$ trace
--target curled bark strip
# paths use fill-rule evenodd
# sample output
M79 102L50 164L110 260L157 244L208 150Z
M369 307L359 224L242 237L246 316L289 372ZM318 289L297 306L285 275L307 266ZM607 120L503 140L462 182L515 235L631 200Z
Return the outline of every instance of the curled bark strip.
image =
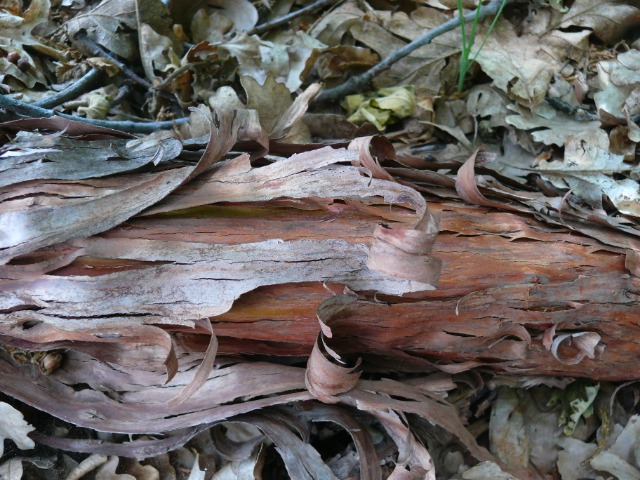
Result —
M178 395L169 401L168 404L171 407L175 407L183 403L191 397L195 392L199 390L206 381L210 372L213 368L218 348L218 340L212 328L211 323L207 318L196 322L204 327L210 334L210 341L202 361L198 366L193 377Z
M356 297L340 296L328 299L318 308L318 318L321 329L307 364L307 369L305 375L305 383L309 391L314 397L323 402L332 404L340 401L339 394L347 392L355 387L361 373L356 371L360 364L361 360L357 360L354 366L349 367L336 351L327 346L327 339L332 338L330 324L334 318L339 318L338 314L350 304L355 303Z
M509 206L504 203L491 201L482 194L478 188L475 177L475 165L477 157L481 150L479 149L474 152L459 170L455 183L455 188L459 196L465 201L472 204L496 208L503 210Z
M430 256L431 250L437 234L434 219L426 225L426 230L394 228L384 225L378 225L375 229L366 266L374 271L388 275L422 283L425 290L431 290L437 288L442 263L440 259Z
M372 413L379 421L396 444L398 448L398 457L397 464L389 479L394 480L435 480L435 466L431 457L427 449L421 444L420 444L403 419L402 416L392 410L381 410ZM405 468L410 466L410 471Z
M568 365L575 365L579 363L586 357L594 360L596 351L601 340L601 336L595 332L576 332L578 333L564 334L560 335L554 339L550 349L551 353L559 361ZM564 347L574 350L573 356L563 357L557 352L565 343Z
M362 480L382 480L382 472L379 463L379 458L368 429L351 416L349 412L337 406L316 404L311 410L303 413L305 417L309 417L313 422L332 422L338 424L348 432L353 441L359 456L361 477Z
M22 119L10 121L0 124L0 130L7 132L17 132L25 130L48 130L56 132L63 132L68 136L89 140L120 138L130 139L135 138L132 134L117 130L56 117L49 118L34 118Z
M274 126L268 136L273 139L278 139L284 137L286 134L288 129L301 118L307 110L310 102L316 95L319 91L321 87L317 82L307 87L304 92L297 97L289 108L284 112L282 116Z
M354 372L360 362L357 363L355 367L343 367L333 362L326 357L328 350L323 351L320 346L321 338L319 336L307 364L307 369L305 377L305 383L309 391L314 397L323 402L331 404L337 403L341 400L337 395L347 392L355 386L360 375L360 372ZM333 360L340 361L335 356Z
M343 400L354 401L360 410L368 411L375 415L380 412L391 411L416 414L428 421L445 429L456 437L469 451L475 458L481 461L488 460L495 461L494 457L484 448L479 446L474 438L464 426L454 406L436 401L420 393L412 386L406 383L384 379L380 381L361 381L361 386L342 396ZM410 400L400 400L406 398Z
M141 460L166 453L182 446L192 438L201 432L210 428L210 423L185 429L174 433L162 439L144 440L137 440L121 443L112 443L98 440L52 437L36 431L30 433L30 437L39 444L66 451L84 453L91 453L109 456L114 455Z
M291 421L295 423L295 418L291 416L284 417L273 412L268 411L248 414L237 417L234 421L245 422L255 426L271 439L284 462L290 478L305 480L325 479L330 480L338 480L322 459L318 451L305 441L300 439L289 427Z
M389 141L384 137L376 135L377 136L361 137L352 140L348 147L349 150L354 150L359 152L359 157L357 161L352 161L353 166L361 166L368 170L373 178L382 179L395 182L396 180L378 163L382 160L391 159L395 159L395 150Z
M383 225L377 225L372 240L367 265L368 269L387 275L412 281L418 282L423 290L433 290L437 286L442 262L436 258L429 256L438 231L437 223L429 211L424 200L416 210L417 221L413 229ZM348 149L359 151L359 158L351 161L354 166L360 166L366 169L374 179L381 179L397 182L380 164L379 160L396 159L395 152L391 144L386 138L379 136L355 138L349 145Z

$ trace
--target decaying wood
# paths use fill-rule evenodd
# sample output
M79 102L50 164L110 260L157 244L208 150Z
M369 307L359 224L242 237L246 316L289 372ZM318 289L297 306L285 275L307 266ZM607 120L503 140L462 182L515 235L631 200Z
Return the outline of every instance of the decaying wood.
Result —
M433 253L444 261L438 290L402 297L355 299L346 305L333 325L333 344L342 354L368 358L376 369L384 358L386 368L395 372L432 370L434 365L450 373L481 365L497 370L532 375L573 375L612 380L633 379L638 375L632 360L637 337L639 281L624 269L625 254L613 252L591 239L546 226L530 218L457 203L430 203L430 208L439 219L441 231ZM298 210L275 205L243 205L205 208L178 216L140 217L91 241L91 256L76 258L71 264L36 282L63 283L62 291L77 292L77 283L130 270L143 273L147 266L128 259L127 244L133 252L141 241L165 242L165 249L189 242L216 244L253 244L276 236L295 242L310 238L337 258L344 258L352 245L365 240L371 229L371 219L348 207L340 206L340 215L324 210ZM164 355L171 342L154 327L114 316L116 301L109 296L110 311L91 297L88 305L73 297L51 311L61 311L57 325L20 323L28 311L20 310L5 316L3 331L15 340L19 338L82 352L114 365L109 367L84 357L69 356L69 367L56 377L38 378L38 382L55 382L67 375L77 380L84 364L86 384L106 386L94 378L101 369L122 369L128 384L110 386L114 389L130 388L139 374L151 384L162 383ZM317 308L341 292L340 282L303 281L262 287L241 296L228 311L210 318L219 342L219 355L271 355L285 357L305 357L310 353L318 333ZM576 364L567 363L577 352L567 339L558 360L543 345L543 332L556 325L555 335L592 331L600 334L602 350ZM3 381L12 384L16 396L49 409L37 394L31 399L16 380L30 373L3 362ZM183 348L192 352L205 351L208 337L188 329L174 335ZM92 331L93 341L75 340L71 324L86 323L88 316L96 326L105 325ZM139 284L118 292L123 303L153 278L140 274ZM304 369L290 367L298 378L299 393L285 395L281 401L308 398L301 383ZM249 410L258 405L246 400L239 408L225 411L224 416ZM190 265L177 265L167 274L184 281L179 271L189 272ZM97 252L120 252L122 259L100 257ZM178 313L204 306L184 304L175 307ZM342 243L325 243L322 238L344 236ZM141 367L157 370L155 375L133 371ZM245 390L229 394L233 398L249 396ZM177 385L188 380L184 372L175 379ZM29 293L28 282L22 281L20 291ZM115 426L116 430L128 431L139 427ZM81 424L94 425L88 418L78 420ZM160 430L170 427L171 422L155 426ZM159 323L156 313L145 319ZM272 385L283 386L272 377Z
M639 378L634 365L640 310L636 236L609 223L588 223L575 206L567 205L562 214L553 209L562 203L530 192L517 194L495 183L479 191L472 156L455 180L434 170L405 167L392 169L397 182L375 161L394 157L380 141L358 140L349 149L324 147L255 165L242 153L224 158L248 120L229 115L214 119L218 144L209 143L198 164L170 163L102 178L55 180L55 173L2 189L4 265L0 266L0 334L4 343L23 348L67 350L64 367L50 376L35 374L0 352L0 385L5 393L77 425L115 432L152 433L195 427L178 434L180 439L196 433L196 428L272 406L317 399L327 403L340 402L374 414L392 437L406 436L393 411L417 414L453 433L477 459L491 459L464 428L453 407L442 402L434 391L437 376L480 367L487 371L537 375L587 376L595 379L626 380ZM429 457L417 447L409 464L428 470ZM72 193L85 192L88 204L108 206L92 220L88 207ZM33 218L55 217L64 208L64 217L46 222L40 230L33 228ZM413 374L411 381L393 381L384 377L387 372ZM165 150L148 143L148 166ZM9 220L18 218L29 228L11 230ZM381 376L378 381L360 378L363 371ZM139 457L151 447L142 445L131 449ZM253 419L269 430L273 423ZM135 169L146 163L143 158L135 159ZM24 202L27 192L39 201Z

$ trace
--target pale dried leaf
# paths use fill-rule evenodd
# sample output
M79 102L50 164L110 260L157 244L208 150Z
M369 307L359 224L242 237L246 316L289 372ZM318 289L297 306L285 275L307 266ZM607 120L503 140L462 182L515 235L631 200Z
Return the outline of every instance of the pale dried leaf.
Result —
M480 31L476 39L476 45L480 45L486 40L484 46L479 52L476 60L482 68L493 80L496 86L518 100L536 106L542 102L547 92L555 71L559 70L570 55L575 56L577 52L586 50L589 31L575 32L561 32L556 30L539 35L519 34L514 26L502 16L493 31L487 36L488 23Z
M117 474L116 472L119 462L119 458L116 456L111 456L99 469L96 473L95 480L137 480L136 477L126 473Z
M134 30L138 28L138 19L141 24L146 24L160 35L171 35L170 15L167 7L161 0L103 0L99 5L89 12L79 14L66 22L64 26L67 35L72 38L82 31L90 38L100 45L128 60L133 60L139 54L137 42L133 36L120 31L124 26ZM139 3L139 17L135 14Z
M465 480L517 480L517 478L502 470L499 465L494 462L482 462L477 465L469 469L462 473L462 478Z
M262 128L269 134L270 138L279 138L272 135L274 128L287 109L292 105L292 101L291 94L284 83L276 82L273 75L267 75L264 81L260 82L253 77L245 75L240 78L240 82L247 96L247 108L256 110L258 114Z
M127 473L133 476L137 480L160 480L160 474L157 468L151 465L143 465L138 462L139 461L135 461L130 463L127 469Z
M593 0L576 0L562 18L560 26L564 28L571 27L586 27L591 28L598 37L606 42L613 42L620 38L626 31L629 26L635 24L640 18L640 10L635 6L621 1L611 0L607 1Z
M557 186L561 188L568 186L572 192L589 203L597 210L602 210L602 195L606 195L621 213L640 217L640 189L637 181L630 178L615 180L610 177L627 169L624 163L624 156L611 153L609 137L601 128L564 136L565 149L563 161L544 162L536 166L535 170L543 172Z
M210 480L253 480L261 478L260 471L260 463L263 462L261 454L262 450L256 449L255 453L248 459L228 463L213 474Z
M504 388L499 391L498 397L492 403L489 431L491 450L503 463L516 467L525 468L529 465L529 457L532 446L532 441L527 432L526 422L531 419L526 419L524 409L520 404L520 399L516 390Z
M544 144L562 146L567 136L577 134L599 130L602 124L598 121L581 122L574 119L565 114L543 106L532 111L527 110L521 107L513 106L507 107L519 114L515 115L510 115L506 117L506 122L514 127L525 130L533 130L532 135L533 139Z
M597 65L598 79L600 90L594 94L594 101L599 112L612 116L618 119L623 119L630 115L637 114L637 104L634 100L634 93L640 80L640 51L632 49L619 55L617 59L600 61Z
M362 18L365 14L354 1L348 1L342 3L335 8L331 9L315 23L309 32L311 35L329 46L333 46L340 45L342 38L349 30L351 26L362 22Z
M640 478L640 470L633 465L614 454L609 451L605 451L597 454L589 460L590 465L594 468L594 470L607 472L611 474L616 478L621 479L629 479Z
M4 402L0 402L0 458L4 450L4 439L11 439L21 450L32 449L35 445L32 439L28 437L29 432L33 431L34 427L27 423L21 413L10 405Z
M22 464L23 460L19 458L13 458L0 464L0 477L3 480L22 480L23 476L23 468Z
M178 68L180 61L174 49L173 41L168 37L157 33L153 28L143 22L139 27L140 58L146 75L149 80L153 82L157 77L154 71L165 72Z
M636 456L637 448L637 440L640 434L640 417L637 415L633 415L628 419L627 423L617 436L617 437L611 446L607 451L612 454L616 455L628 463L637 465L638 461Z
M24 49L25 46L31 46L56 58L60 54L55 49L45 45L32 33L35 27L47 21L51 7L50 0L34 0L28 4L28 9L24 12L18 11L11 13L0 9L0 43L3 47L3 54L0 60L0 78L7 76L13 77L25 84L28 89L33 89L37 83L48 84L41 68L37 68L29 51ZM17 52L22 59L28 60L30 68L25 72L6 58L7 54Z
M94 470L107 462L108 458L107 456L98 454L93 454L85 459L76 466L69 474L66 478L66 480L79 480L88 473Z
M560 439L559 445L562 449L558 455L558 468L563 480L579 480L585 478L595 478L596 474L589 464L589 459L593 456L597 449L597 445L592 443L588 443L569 437Z
M188 477L187 480L205 480L205 477L206 471L202 470L200 470L199 463L199 455L200 454L196 453L192 468Z
M234 26L235 30L242 32L246 32L254 28L258 20L258 11L249 0L215 0L212 4L221 8L221 13L231 20Z
M303 82L300 78L307 61L314 56L315 47L304 47L305 37L296 36L294 45L290 46L272 41L262 40L255 35L249 36L241 32L231 39L217 44L216 49L229 55L237 60L239 75L251 77L259 84L263 84L268 76L272 76L277 82L284 83L290 92L297 90Z

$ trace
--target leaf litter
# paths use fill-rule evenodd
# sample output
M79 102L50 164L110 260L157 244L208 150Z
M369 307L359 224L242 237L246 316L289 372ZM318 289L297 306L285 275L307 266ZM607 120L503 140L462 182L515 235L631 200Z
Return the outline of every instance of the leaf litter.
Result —
M375 77L349 127L340 111L314 104L321 79L329 90L456 15L457 2L426 2L394 9L349 0L272 28L268 22L299 8L292 2L215 2L215 7L155 1L50 2L37 0L24 9L8 1L0 18L0 89L24 105L72 88L81 76L105 68L116 87L87 89L50 110L107 122L92 126L61 118L22 118L4 104L0 177L2 341L26 351L64 351L65 363L50 376L27 371L7 349L0 363L3 394L55 417L56 433L31 432L36 442L65 451L93 454L83 461L63 453L55 460L68 478L156 478L162 472L190 472L191 478L307 478L445 478L593 478L600 473L631 479L639 472L633 439L637 438L637 377L617 339L637 336L628 320L637 316L638 188L637 141L638 45L624 36L640 15L632 3L582 1L508 5L491 35L481 23L476 48L483 42L466 96L454 95L461 40L458 31L447 32ZM46 478L46 460L14 455L0 466L4 474L20 479L24 468ZM586 404L582 381L562 382L588 373L597 386ZM136 136L119 128L146 122L152 134ZM535 242L561 241L541 260ZM561 432L568 405L573 406L571 431ZM242 424L252 435L231 440ZM323 437L337 441L333 450L318 444ZM74 438L71 429L82 428L88 438ZM284 465L268 466L276 451ZM386 130L386 138L361 133ZM562 411L547 400L561 397Z

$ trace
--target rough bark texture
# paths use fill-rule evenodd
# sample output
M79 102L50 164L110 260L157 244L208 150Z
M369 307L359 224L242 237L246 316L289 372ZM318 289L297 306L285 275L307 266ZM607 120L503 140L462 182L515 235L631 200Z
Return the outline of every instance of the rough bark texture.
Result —
M514 190L481 177L474 172L475 153L464 165L446 166L458 175L440 173L443 166L408 158L397 159L389 143L380 137L357 139L348 147L295 146L300 153L251 163L248 153L226 155L241 130L251 138L265 140L250 116L225 114L212 120L212 141L199 144L201 160L171 158L154 163L177 139L150 136L131 170L103 177L103 164L80 179L55 180L56 171L13 185L13 174L46 154L59 137L32 137L44 145L43 154L10 143L17 167L6 170L0 214L5 229L0 236L0 334L3 344L33 350L62 349L66 357L62 368L48 376L15 363L10 347L0 354L0 387L5 393L74 424L99 430L129 433L156 433L184 429L160 445L132 444L131 451L142 457L212 424L269 407L311 400L344 404L372 414L402 443L410 433L396 414L412 413L451 432L479 460L492 458L466 430L455 408L441 400L442 377L453 386L450 375L479 367L488 372L536 376L568 375L621 381L639 378L634 365L640 315L637 238L622 218L604 218L558 198ZM107 158L127 162L107 143L97 144L87 143ZM68 445L83 451L117 451L115 446ZM416 454L410 464L428 469L427 456ZM402 168L382 169L381 160L404 162ZM62 439L41 440L54 445Z
M621 380L638 378L632 361L639 337L638 330L640 281L625 269L625 256L581 235L572 234L561 228L552 228L525 216L457 203L430 203L430 209L439 220L441 230L432 253L443 261L438 290L393 297L362 298L345 309L339 321L332 326L342 353L375 355L400 361L394 368L427 365L423 360L446 366L449 372L470 367L466 362L506 371L538 375L576 375L600 379ZM322 241L340 237L345 241L325 245L337 249L324 256L349 257L349 246L367 242L373 220L343 205L339 215L321 210L303 211L276 206L230 206L204 208L187 216L138 218L93 240L96 256L83 256L53 273L58 279L96 277L146 266L125 257L136 241L192 242L221 245L250 244L274 238L291 241L312 239L324 247ZM317 309L322 302L343 291L340 283L301 282L262 287L242 295L228 312L210 318L223 354L308 356L318 333ZM590 331L601 335L601 352L574 365L565 362L576 353L568 338L556 359L542 344L543 332L556 325L555 335ZM198 351L207 348L206 335L181 333ZM99 251L118 251L124 259L99 259ZM176 265L175 276L189 267ZM179 310L203 307L185 304ZM138 362L133 355L126 364ZM75 306L64 305L69 313Z
M612 380L636 379L638 375L633 360L640 336L637 320L640 316L640 281L625 269L625 255L613 252L592 240L544 225L531 218L462 204L430 202L430 209L440 220L440 231L433 254L444 261L439 286L435 291L406 295L412 299L384 298L356 302L348 307L333 328L334 338L339 339L340 352L373 354L398 359L393 368L425 365L421 359L448 366L450 372L461 362L471 362L500 370L531 375L570 375ZM307 355L317 335L316 309L330 295L321 284L306 283L261 288L240 298L229 312L211 319L220 341L220 352L279 355ZM592 359L586 358L574 365L565 362L577 353L569 338L562 346L557 359L542 345L543 333L554 325L556 334L584 332L595 332L601 335L603 350Z

